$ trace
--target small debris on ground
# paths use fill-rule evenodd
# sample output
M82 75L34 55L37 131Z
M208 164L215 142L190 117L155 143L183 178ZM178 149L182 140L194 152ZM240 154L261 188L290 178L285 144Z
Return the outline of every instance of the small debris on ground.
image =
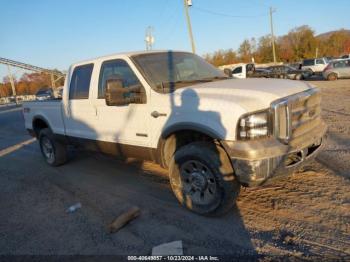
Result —
M67 209L66 208L66 213L72 213L76 211L82 207L81 203L79 202L71 206Z
M280 239L284 244L288 245L292 245L296 244L297 238L293 233L288 231L282 230L280 232Z
M152 256L157 256L176 255L183 255L183 249L182 242L181 240L179 241L175 241L167 243L166 243L153 247L152 252Z
M110 233L114 233L131 221L140 215L140 210L138 207L134 206L122 214L117 217L109 226L109 231Z

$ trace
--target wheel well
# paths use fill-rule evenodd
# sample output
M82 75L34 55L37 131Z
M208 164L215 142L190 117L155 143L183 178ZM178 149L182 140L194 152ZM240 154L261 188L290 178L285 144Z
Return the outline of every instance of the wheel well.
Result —
M36 137L39 137L39 134L41 130L45 128L49 128L48 124L47 123L47 122L40 118L38 118L33 121L33 129L35 133Z
M160 149L161 150L160 155L160 163L163 167L167 167L170 160L174 153L181 147L188 144L193 142L204 141L210 142L217 143L217 139L213 138L210 136L201 132L192 130L181 130L173 133L167 136L166 138L162 139L162 141Z

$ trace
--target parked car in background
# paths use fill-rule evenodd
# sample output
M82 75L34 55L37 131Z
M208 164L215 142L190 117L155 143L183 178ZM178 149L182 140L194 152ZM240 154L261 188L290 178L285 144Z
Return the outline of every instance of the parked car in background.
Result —
M322 74L325 79L330 80L336 80L339 78L350 78L350 59L337 59L339 60L331 61L324 70Z
M267 68L269 70L276 74L280 74L285 76L286 78L294 80L301 80L309 77L312 75L310 71L308 70L297 69L288 65L278 65L274 66L271 66Z
M343 59L349 59L350 58L350 54L346 54L340 57Z
M12 103L16 102L16 97L14 96L12 96L8 98L8 100L11 104Z
M40 100L38 101L52 99L53 97L53 92L51 88L48 89L46 88L44 89L40 89L36 94L36 100Z
M289 63L285 65L287 65L295 69L301 70L302 66L302 62L297 62L293 63Z
M272 71L265 68L256 68L254 64L253 63L249 63L247 64L243 63L235 66L232 70L232 77L241 79L242 78L283 78L285 77L280 77Z
M303 60L301 69L311 71L309 72L313 74L317 73L321 73L330 61L328 58L324 57L320 58L305 59Z

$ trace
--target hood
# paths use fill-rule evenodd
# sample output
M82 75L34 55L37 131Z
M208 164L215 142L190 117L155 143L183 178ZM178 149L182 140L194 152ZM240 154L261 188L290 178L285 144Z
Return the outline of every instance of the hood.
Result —
M197 96L200 102L211 100L211 105L218 103L222 105L228 103L234 103L245 111L249 112L258 110L268 108L273 101L296 93L302 92L313 87L303 81L297 81L281 79L252 78L250 79L232 79L198 84L177 89L174 94L176 100L180 97L184 98L184 96Z
M229 140L236 140L236 127L239 119L243 114L269 108L271 103L275 100L313 88L305 82L279 79L231 79L213 82L201 83L177 89L172 93L168 94L152 93L152 110L158 111L167 116L162 118L157 118L157 123L154 128L162 122L165 130L174 126L180 123L187 128L189 126L196 126L200 129L208 129L220 139Z

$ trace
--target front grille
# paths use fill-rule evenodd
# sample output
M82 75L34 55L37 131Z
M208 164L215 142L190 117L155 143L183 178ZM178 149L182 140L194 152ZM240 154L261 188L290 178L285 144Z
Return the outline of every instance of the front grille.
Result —
M301 136L314 128L321 123L321 117L320 119L321 110L320 106L321 98L319 91L315 88L275 101L272 105L274 120L274 135L283 142L287 144L291 140Z

